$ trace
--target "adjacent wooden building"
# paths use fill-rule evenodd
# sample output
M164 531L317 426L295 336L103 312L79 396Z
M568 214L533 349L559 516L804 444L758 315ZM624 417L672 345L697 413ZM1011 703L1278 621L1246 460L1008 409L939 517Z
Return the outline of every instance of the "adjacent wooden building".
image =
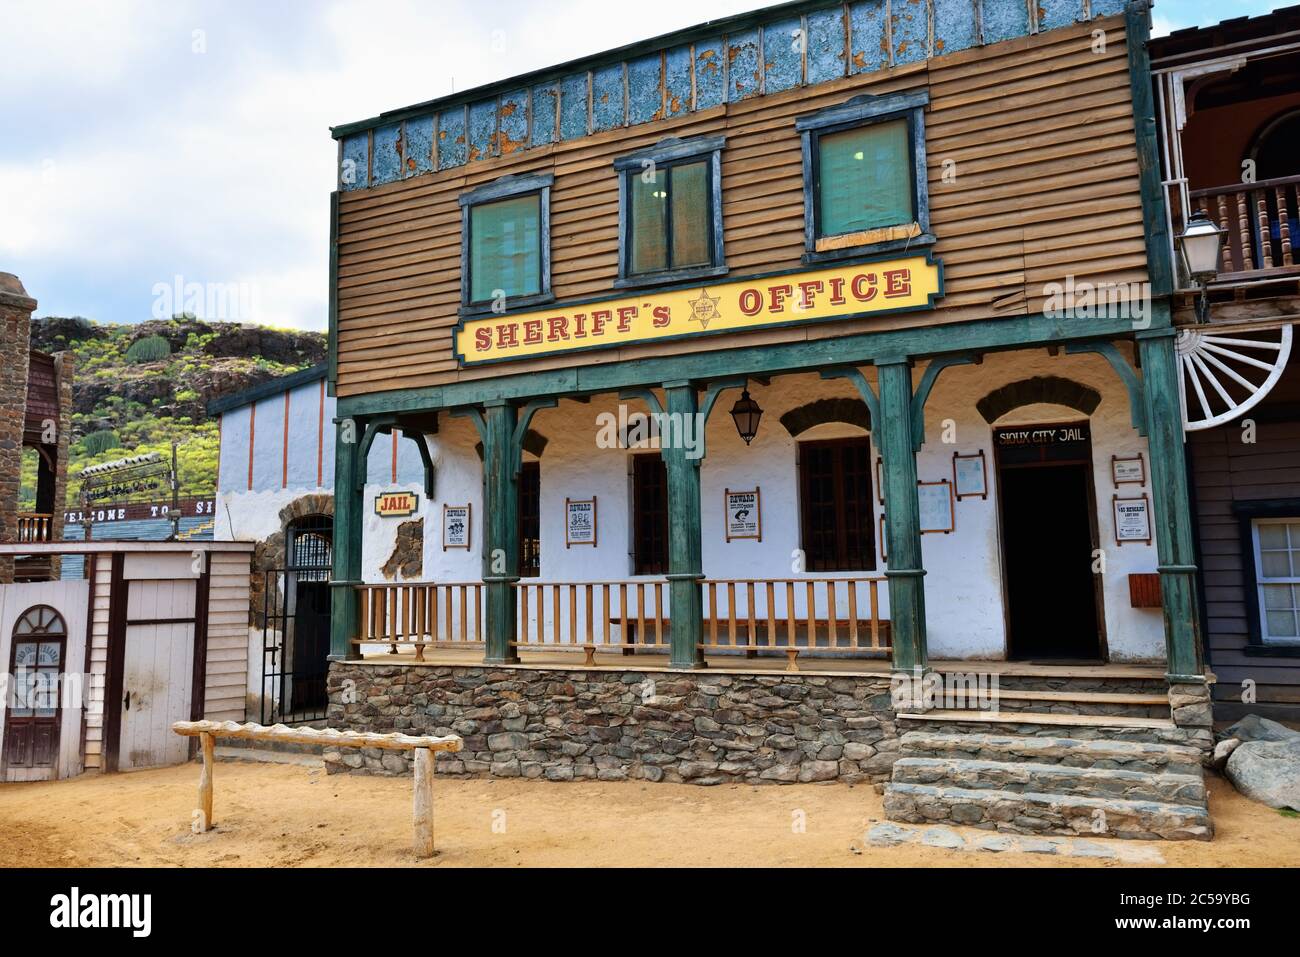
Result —
M1227 719L1252 710L1293 718L1300 709L1300 414L1300 358L1294 344L1296 316L1300 315L1300 262L1293 245L1300 230L1300 43L1296 42L1300 12L1293 8L1179 32L1151 43L1168 217L1175 232L1200 209L1224 232L1219 272L1208 285L1206 313L1198 318L1196 282L1176 271L1175 320L1181 330L1178 350L1184 370L1184 390L1208 656L1218 678L1216 712Z

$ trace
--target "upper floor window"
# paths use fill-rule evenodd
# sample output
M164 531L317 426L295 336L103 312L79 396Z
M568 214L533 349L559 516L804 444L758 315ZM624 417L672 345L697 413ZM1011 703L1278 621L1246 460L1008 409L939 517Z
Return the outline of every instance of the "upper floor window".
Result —
M722 234L720 153L725 141L721 136L685 140L667 139L653 148L617 159L614 166L619 176L620 220L620 271L615 286L634 286L725 274Z
M929 100L927 91L879 96L862 96L796 121L803 145L806 261L817 262L871 253L899 250L935 242L930 235L923 110Z
M538 304L552 299L550 281L549 204L553 175L508 176L459 196L462 213L462 312L473 313Z

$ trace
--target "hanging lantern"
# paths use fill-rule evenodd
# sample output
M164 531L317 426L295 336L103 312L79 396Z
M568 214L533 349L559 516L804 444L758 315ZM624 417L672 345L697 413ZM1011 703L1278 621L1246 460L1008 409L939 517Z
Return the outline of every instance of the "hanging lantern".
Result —
M1211 221L1204 210L1197 210L1190 218L1183 233L1178 237L1187 271L1192 279L1202 285L1214 279L1219 269L1222 245L1226 232Z
M749 445L757 433L763 411L745 387L741 396L733 406L730 412L741 438Z

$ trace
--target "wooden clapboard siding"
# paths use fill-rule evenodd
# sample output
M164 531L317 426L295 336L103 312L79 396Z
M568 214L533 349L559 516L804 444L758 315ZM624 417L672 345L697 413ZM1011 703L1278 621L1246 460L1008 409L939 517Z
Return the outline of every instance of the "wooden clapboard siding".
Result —
M1293 359L1268 398L1249 415L1256 423L1256 443L1243 443L1241 426L1235 424L1188 434L1199 543L1199 561L1205 613L1204 630L1212 668L1219 678L1215 694L1224 700L1239 699L1242 680L1254 679L1259 702L1300 704L1300 658L1246 654L1249 639L1248 608L1257 601L1253 578L1249 577L1251 541L1242 535L1240 519L1233 509L1234 503L1274 499L1300 499L1300 359Z
M245 553L217 553L210 554L211 567L206 652L204 719L244 721L245 717L249 664L247 659L249 638L248 621L249 555Z
M1114 17L872 73L737 102L665 121L602 133L340 196L338 231L338 392L339 396L660 355L831 337L863 331L1021 315L1042 309L1049 282L1146 281L1145 243L1123 19ZM946 295L935 311L807 325L690 341L664 342L459 370L451 349L460 298L460 193L509 173L553 172L551 240L553 290L561 302L610 295L618 264L618 201L613 159L671 136L726 134L722 173L725 255L733 277L800 268L804 247L803 170L795 119L863 93L929 88L926 134L934 254L944 262ZM1093 51L1094 30L1106 32L1105 52Z
M85 723L85 768L90 769L102 769L103 736L105 693L103 682L106 678L108 662L108 641L112 556L105 554L96 559L94 579L92 583L91 620L88 625L90 652L88 657L90 674L97 679L91 683L87 696Z

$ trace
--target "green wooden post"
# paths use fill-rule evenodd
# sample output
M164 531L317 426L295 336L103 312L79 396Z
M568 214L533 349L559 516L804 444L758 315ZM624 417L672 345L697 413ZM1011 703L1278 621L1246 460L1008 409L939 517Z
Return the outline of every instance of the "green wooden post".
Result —
M484 501L482 575L486 590L486 608L485 663L494 664L519 662L518 649L510 643L516 640L517 610L513 585L518 581L518 501L515 440L518 411L514 404L503 398L485 403L483 437Z
M331 587L330 660L346 660L360 657L359 647L351 643L359 634L357 586L361 584L363 534L364 462L359 451L365 424L358 420L336 419L333 558Z
M670 444L662 450L667 474L669 518L668 542L671 637L670 666L677 668L705 668L703 652L699 645L702 638L702 573L700 474L701 459L688 457L682 438L689 434L699 442L703 439L694 430L701 427L695 387L692 383L677 381L664 384L670 421L676 421L681 429L666 432Z
M1174 330L1168 328L1137 333L1137 342L1142 371L1151 468L1153 528L1157 546L1166 637L1168 678L1172 681L1203 682L1204 674L1196 585L1195 553L1188 487L1179 386L1180 367L1174 349Z
M895 670L915 674L927 668L926 628L916 463L913 441L912 416L913 393L910 363L905 357L877 362L881 422L872 422L872 431L883 461L889 595L893 665Z

